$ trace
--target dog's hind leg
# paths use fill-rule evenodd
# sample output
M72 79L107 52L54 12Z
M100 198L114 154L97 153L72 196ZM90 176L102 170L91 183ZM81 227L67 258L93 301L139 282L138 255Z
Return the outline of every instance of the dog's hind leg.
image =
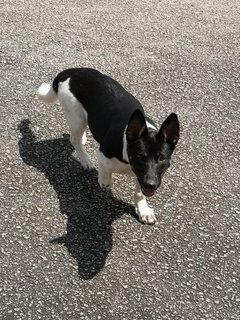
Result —
M84 108L80 102L74 96L69 89L68 82L69 80L64 81L66 82L59 83L58 95L60 103L63 108L64 113L70 129L70 140L76 151L80 162L84 169L90 169L95 168L91 161L86 151L85 150L84 145L86 142L86 136L87 118L87 114Z
M143 223L150 224L154 224L156 221L156 216L155 218L154 210L148 206L146 199L141 190L141 188L137 180L136 184L136 188L134 197L135 201L135 205L136 207L135 209L140 221Z
M70 134L70 140L76 151L80 162L84 169L90 169L94 168L94 166L91 161L86 151L85 150L83 142L85 133L85 131L83 128L83 126L79 127L77 131L75 127L73 130L73 128L69 126L70 128L71 133Z

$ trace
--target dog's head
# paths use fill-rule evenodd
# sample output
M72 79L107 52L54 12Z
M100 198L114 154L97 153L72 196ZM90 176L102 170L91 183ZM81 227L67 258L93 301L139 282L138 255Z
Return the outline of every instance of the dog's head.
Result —
M126 131L127 147L127 151L130 165L137 178L143 193L146 196L152 196L160 185L163 175L170 165L170 159L179 138L179 123L177 115L174 113L170 114L165 120L158 131L148 127L144 116L140 110L136 110L132 115L129 121Z

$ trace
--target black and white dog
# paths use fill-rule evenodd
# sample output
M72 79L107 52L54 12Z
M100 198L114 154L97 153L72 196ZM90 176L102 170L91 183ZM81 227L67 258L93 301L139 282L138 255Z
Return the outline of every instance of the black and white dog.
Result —
M153 209L148 206L146 198L152 196L160 185L165 171L170 165L170 159L179 138L179 122L176 114L170 114L158 130L152 121L145 116L143 108L139 102L116 81L94 69L84 68L66 69L57 75L52 84L43 83L38 90L38 95L45 103L52 103L59 99L69 125L71 134L70 139L78 155L81 165L86 169L92 169L93 165L84 148L86 137L85 131L88 124L94 138L99 143L98 164L98 180L101 188L111 188L112 180L112 173L134 174L136 178L135 205L137 213L141 222L149 224L155 223L156 219Z

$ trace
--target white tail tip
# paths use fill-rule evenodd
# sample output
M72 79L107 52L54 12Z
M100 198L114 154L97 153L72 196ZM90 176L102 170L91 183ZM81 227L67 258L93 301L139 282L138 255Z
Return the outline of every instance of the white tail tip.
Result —
M44 83L38 88L37 93L39 98L43 101L47 103L54 103L57 99L57 95L50 84Z

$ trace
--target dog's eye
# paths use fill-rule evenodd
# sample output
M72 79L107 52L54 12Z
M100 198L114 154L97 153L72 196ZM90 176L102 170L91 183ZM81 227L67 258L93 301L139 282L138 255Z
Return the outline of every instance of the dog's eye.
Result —
M157 161L163 161L164 159L163 155L161 153L157 153L156 156Z

